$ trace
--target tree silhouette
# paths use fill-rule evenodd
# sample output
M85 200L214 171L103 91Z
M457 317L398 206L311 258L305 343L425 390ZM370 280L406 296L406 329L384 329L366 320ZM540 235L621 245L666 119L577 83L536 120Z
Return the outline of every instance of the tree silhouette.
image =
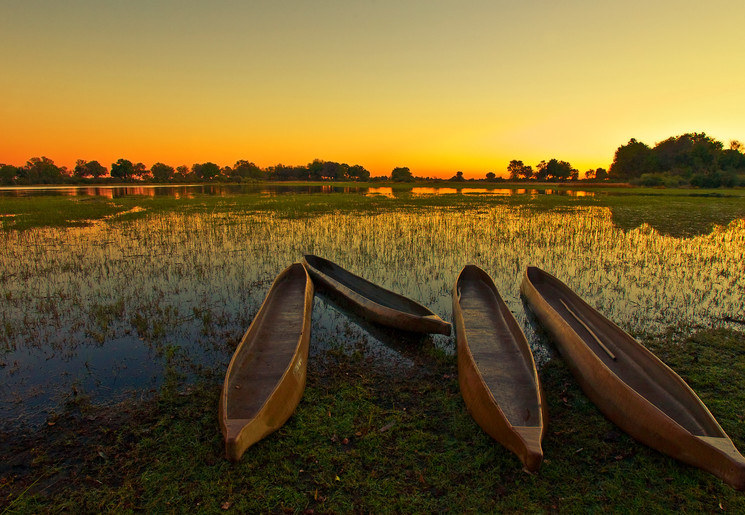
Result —
M526 179L530 179L533 175L533 170L531 166L524 164L522 160L511 160L507 168L510 180Z
M126 159L121 158L111 165L111 174L112 177L124 180L130 180L134 175L134 166L132 162Z
M192 173L199 179L207 181L211 181L220 175L221 171L220 167L216 164L211 162L199 164L197 163L193 164L192 169Z
M657 171L658 167L657 155L647 145L632 138L626 145L618 148L615 154L614 159L609 171L609 175L615 180L628 180L640 176L645 173L651 173Z
M175 171L173 167L163 163L159 162L152 165L150 171L154 180L158 182L168 182L174 177Z
M391 180L398 182L408 182L413 181L413 177L411 172L408 167L397 167L392 170L391 175Z

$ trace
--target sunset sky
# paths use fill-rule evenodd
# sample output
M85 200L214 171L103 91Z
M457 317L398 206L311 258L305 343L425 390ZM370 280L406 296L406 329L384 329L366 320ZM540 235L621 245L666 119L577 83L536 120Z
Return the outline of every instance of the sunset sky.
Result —
M731 139L745 140L745 3L741 0L514 1L300 0L189 1L0 0L0 163L20 165L37 155L72 168L76 159L97 160L108 167L120 157L149 166L158 161L175 166L212 161L224 167L244 158L263 167L279 164L302 165L316 158L362 165L376 175L388 175L395 166L409 166L415 175L451 177L459 169L468 177L482 178L487 171L503 174L511 158L533 165L551 157L568 161L581 171L610 164L616 148L633 137L649 144L687 132L704 132L728 145Z

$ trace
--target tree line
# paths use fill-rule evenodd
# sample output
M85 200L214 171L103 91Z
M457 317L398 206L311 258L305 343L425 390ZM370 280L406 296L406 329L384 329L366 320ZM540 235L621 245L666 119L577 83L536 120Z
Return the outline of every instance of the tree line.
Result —
M633 138L616 150L613 161L609 169L600 168L587 170L582 178L586 180L599 181L627 182L647 186L688 186L714 188L719 187L745 186L745 145L737 140L730 141L729 149L725 149L723 143L712 138L703 133L688 133L671 137L651 147ZM541 161L535 168L519 160L511 160L507 168L510 180L575 181L580 179L580 173L569 162L555 159Z
M543 160L534 167L516 159L510 161L507 167L510 181L574 181L578 180L628 182L649 186L672 186L719 187L745 186L745 145L735 139L731 141L728 149L720 142L702 133L688 133L679 136L671 137L651 147L633 138L617 149L609 171L603 168L589 169L582 174L568 162L557 159ZM389 176L374 177L362 166L317 159L307 165L297 166L278 165L262 168L250 161L239 160L232 166L221 167L211 162L175 167L159 162L148 168L142 163L134 163L126 159L119 159L108 168L96 161L78 160L71 171L66 166L59 167L48 157L33 157L23 166L0 164L0 185L60 184L145 181L159 183L177 183L214 181L233 182L260 181L314 181L337 180L354 181L387 180L402 182L431 179L414 176L408 167L395 167ZM484 180L493 182L505 180L488 171ZM449 181L465 181L463 173L459 171Z
M580 174L578 170L572 166L569 162L553 158L548 161L543 160L536 165L535 169L531 166L526 164L521 160L511 160L507 168L510 180L562 181L576 181L580 179ZM586 170L583 179L588 180L604 180L608 178L608 172L603 168Z
M48 157L33 157L23 166L18 167L11 165L0 164L0 184L9 185L53 184L118 181L122 182L142 181L165 183L221 181L228 182L240 182L264 180L278 180L282 181L299 180L338 180L367 181L371 179L371 173L362 166L318 160L303 166L287 166L280 164L262 169L252 162L244 160L237 161L234 166L221 167L213 162L196 163L189 167L185 165L175 167L159 162L148 168L142 163L134 163L126 159L119 159L108 169L97 161L78 160L73 170L63 166L58 166Z
M618 147L609 171L610 179L650 186L674 186L689 185L697 187L720 187L745 186L745 145L737 140L730 141L729 148L725 149L723 143L708 136L703 133L688 133L666 139L651 147L633 138L627 144Z

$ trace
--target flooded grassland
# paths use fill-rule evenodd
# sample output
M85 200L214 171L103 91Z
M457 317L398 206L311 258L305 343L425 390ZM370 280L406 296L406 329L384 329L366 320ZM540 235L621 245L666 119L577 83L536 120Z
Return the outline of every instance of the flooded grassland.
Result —
M0 234L0 417L4 424L39 423L70 396L85 395L100 403L158 388L166 368L186 377L223 374L233 350L257 311L275 275L307 253L321 255L374 282L415 299L450 321L452 287L459 270L470 262L487 270L528 336L540 365L554 352L542 334L537 334L519 296L519 284L526 265L537 265L560 278L621 327L638 336L658 334L670 327L738 326L745 317L745 203L742 199L698 198L618 197L572 192L561 195L527 190L421 191L403 192L381 188L369 190L291 193L265 191L189 197L164 196L161 200L127 194L111 205L113 197L54 197L50 221L84 208L86 214L68 224L38 222L32 227L18 229L9 224ZM323 299L315 299L310 358L326 351L361 352L400 375L415 365L407 357L385 345L390 335L363 329ZM24 217L23 204L0 202L0 213L12 220ZM432 342L449 353L454 352L454 337L435 336Z

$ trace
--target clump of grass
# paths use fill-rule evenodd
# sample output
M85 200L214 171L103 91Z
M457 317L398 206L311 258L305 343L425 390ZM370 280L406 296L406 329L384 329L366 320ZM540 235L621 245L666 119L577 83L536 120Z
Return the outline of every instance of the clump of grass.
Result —
M36 227L71 227L88 225L92 220L100 220L126 210L127 208L104 198L93 197L84 202L78 201L74 197L52 196L30 196L26 197L3 197L0 214L7 215L1 218L3 230L25 230Z
M93 319L94 323L104 331L108 330L111 323L116 320L121 319L125 310L124 299L121 298L111 303L96 304L91 307L90 316Z

